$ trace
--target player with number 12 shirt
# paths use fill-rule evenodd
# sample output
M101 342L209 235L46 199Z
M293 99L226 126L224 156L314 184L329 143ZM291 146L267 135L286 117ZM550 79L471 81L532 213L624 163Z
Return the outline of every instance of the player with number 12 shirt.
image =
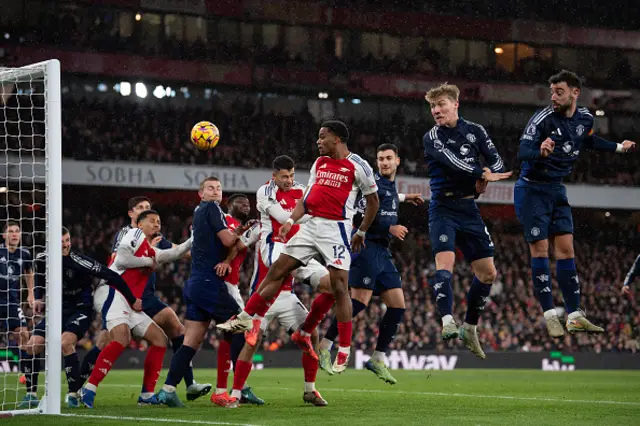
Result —
M321 255L330 273L331 286L335 299L340 343L337 361L338 372L346 368L349 356L352 333L351 313L352 307L348 289L348 273L351 262L350 250L357 253L362 248L366 232L376 216L379 204L376 182L371 168L368 163L357 155L349 152L347 145L349 134L346 124L336 120L323 122L320 128L317 143L320 156L311 168L309 183L303 199L298 202L290 217L278 231L281 238L288 234L292 226L307 214L311 217L286 244L284 251L271 266L267 275L257 292L253 294L242 313L218 327L224 330L236 332L248 330L260 325L259 319L265 315L280 290L284 280L293 270L308 263L316 255ZM359 191L368 201L361 225L350 242L351 220L355 212L355 202ZM310 355L317 359L317 355L311 347ZM302 335L307 339L310 347L310 336ZM309 315L314 314L313 308Z

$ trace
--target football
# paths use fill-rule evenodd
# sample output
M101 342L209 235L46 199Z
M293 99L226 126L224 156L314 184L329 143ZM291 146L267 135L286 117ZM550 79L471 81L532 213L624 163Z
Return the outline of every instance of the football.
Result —
M201 121L193 126L190 137L193 144L200 150L209 150L215 147L218 143L220 138L219 129L213 123L206 121Z

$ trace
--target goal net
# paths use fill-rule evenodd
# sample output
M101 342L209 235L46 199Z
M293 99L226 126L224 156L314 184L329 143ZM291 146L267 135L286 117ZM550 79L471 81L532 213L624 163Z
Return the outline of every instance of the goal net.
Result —
M19 68L0 68L0 170L0 217L2 233L0 240L0 417L36 413L59 414L60 410L62 263L61 241L62 213L61 176L61 127L60 64L56 59ZM45 347L34 348L28 344L34 327L46 316ZM36 268L34 261L39 254L45 260ZM34 296L41 298L43 303L34 302Z

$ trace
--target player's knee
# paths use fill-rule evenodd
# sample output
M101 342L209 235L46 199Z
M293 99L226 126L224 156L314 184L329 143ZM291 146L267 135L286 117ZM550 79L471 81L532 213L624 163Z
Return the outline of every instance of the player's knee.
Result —
M33 338L29 340L26 344L21 346L20 349L25 351L26 352L30 355L34 355L35 353L35 344L36 346L35 339L35 335Z
M29 332L25 329L21 329L18 335L20 346L26 346L30 339Z
M318 292L323 293L332 293L331 281L330 276L329 274L326 274L320 278L319 283L317 290Z
M348 290L344 284L346 283L336 282L335 283L333 287L333 293L336 299L342 298L345 297L350 298L350 296Z
M26 344L22 349L26 351L30 355L36 355L41 353L44 351L45 343L45 339L40 336L33 336Z
M30 346L27 352L31 355L36 355L41 354L44 352L45 348L45 339L41 337L40 337L34 341Z
M196 350L198 350L202 344L205 336L193 335L186 333L185 336L183 343L183 346L187 346Z
M149 333L146 337L149 343L154 346L161 347L166 347L168 339L164 332L161 328L156 326L152 329L150 328L151 333Z
M402 309L406 309L405 303L404 294L401 288L394 288L396 289L391 289L383 293L382 296L383 302L390 308Z
M131 341L131 334L129 329L125 324L115 327L111 330L110 335L112 341L116 341L125 347L129 345Z
M96 346L101 350L111 341L111 337L110 333L106 330L102 330L99 334L97 339L96 340Z
M493 283L496 280L497 276L497 271L494 265L489 265L491 266L486 267L483 271L479 272L477 277L482 283L489 284Z
M530 248L531 257L534 258L544 257L548 257L548 253L549 249L548 240L539 240L529 244Z
M177 323L172 328L172 332L171 339L176 338L184 335L185 333L185 329L183 325L178 321L176 321Z
M166 315L164 319L162 329L170 339L176 338L185 334L185 329L183 325L172 310L172 312L163 312L163 315Z
M574 249L572 244L554 244L554 254L557 259L570 259L575 257Z
M77 337L70 333L63 333L61 339L62 354L65 356L69 355L75 352L76 345L77 341Z

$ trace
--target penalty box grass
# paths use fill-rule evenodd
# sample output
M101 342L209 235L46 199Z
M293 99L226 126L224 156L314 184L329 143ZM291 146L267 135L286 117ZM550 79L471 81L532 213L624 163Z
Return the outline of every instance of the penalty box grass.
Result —
M55 425L119 425L136 423L142 426L154 424L249 425L368 425L483 425L526 424L627 425L638 424L640 417L640 371L589 371L553 372L520 370L392 371L400 383L394 386L384 383L368 371L347 370L344 374L331 377L322 371L318 373L317 388L329 403L329 407L314 407L302 402L303 369L265 369L252 372L248 383L267 404L263 406L243 406L238 409L227 409L211 405L208 395L194 402L186 402L184 384L178 386L179 397L188 405L186 409L171 409L164 407L137 407L136 401L140 391L142 370L113 370L99 387L95 409L62 409L63 417L48 417L18 416L11 419L2 419L2 426L32 425L39 421ZM196 381L215 383L216 369L197 369L195 373ZM15 395L15 390L3 392L5 402ZM156 390L167 374L164 370ZM18 397L25 395L23 386Z

